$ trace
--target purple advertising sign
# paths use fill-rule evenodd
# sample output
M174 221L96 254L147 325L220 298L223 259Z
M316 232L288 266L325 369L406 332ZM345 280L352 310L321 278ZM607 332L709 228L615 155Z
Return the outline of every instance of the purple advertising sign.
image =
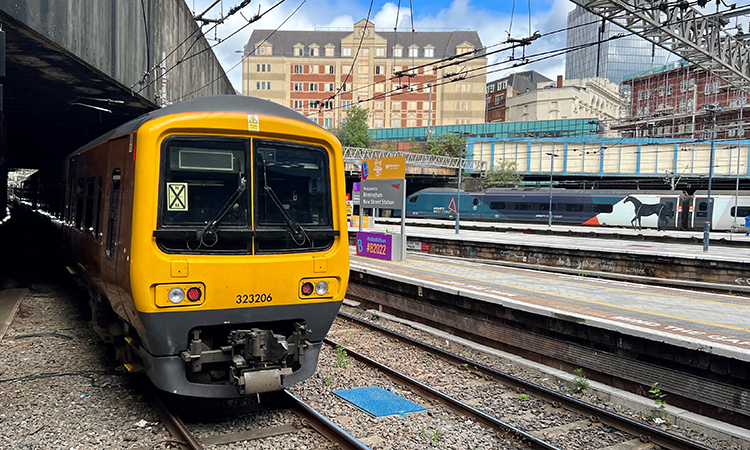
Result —
M357 242L357 255L384 260L392 261L392 235L386 234L366 232L357 232L356 236Z

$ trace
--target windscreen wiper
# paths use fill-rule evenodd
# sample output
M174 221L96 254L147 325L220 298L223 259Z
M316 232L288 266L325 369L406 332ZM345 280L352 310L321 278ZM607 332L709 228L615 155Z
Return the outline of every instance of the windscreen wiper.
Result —
M268 195L279 210L290 231L290 235L292 239L298 246L302 246L308 240L312 245L312 241L302 226L289 214L271 186L267 183L266 165L265 160L261 157L260 159L263 166L263 172L264 192ZM301 236L302 241L298 241Z
M247 185L247 181L240 171L239 178L238 187L216 214L206 225L200 233L199 239L205 246L204 237L208 236L214 241L211 246L215 244L218 238L214 230L219 221L224 217L246 189Z

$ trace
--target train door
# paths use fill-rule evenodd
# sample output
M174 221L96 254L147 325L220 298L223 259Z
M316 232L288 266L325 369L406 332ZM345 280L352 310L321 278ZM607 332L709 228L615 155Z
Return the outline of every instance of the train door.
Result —
M707 219L708 203L707 198L702 198L694 197L692 203L691 211L692 221L691 228L696 229L702 229Z
M664 206L662 212L658 215L657 219L658 229L673 228L677 228L679 225L678 220L679 198L667 197L660 197L659 204Z
M122 211L122 195L123 173L125 154L117 149L113 141L103 144L108 155L107 171L103 181L105 188L104 194L105 200L104 209L105 213L103 227L103 244L100 248L101 274L102 280L105 287L105 293L113 309L121 318L126 319L127 315L123 307L118 286L118 266L120 262L119 255L123 250L120 240Z

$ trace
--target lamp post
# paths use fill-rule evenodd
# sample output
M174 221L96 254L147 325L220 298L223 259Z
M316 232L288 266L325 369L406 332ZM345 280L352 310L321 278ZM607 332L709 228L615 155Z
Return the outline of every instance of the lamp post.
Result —
M460 208L460 193L461 189L462 169L463 162L462 155L463 153L462 136L471 134L460 131L454 131L453 134L458 135L459 139L459 150L458 173L457 195L456 200L456 214L455 233L459 235Z
M553 200L552 193L553 176L554 168L554 160L558 155L554 153L549 152L545 153L551 157L550 179L549 192L549 201L548 222L548 226L551 227L552 225L552 198Z
M709 162L709 175L707 195L707 203L708 201L706 219L704 223L703 252L706 253L709 249L709 243L710 231L712 216L712 201L711 197L712 179L714 171L714 158L715 150L716 128L716 110L713 105L709 105L705 108L712 114L712 133Z

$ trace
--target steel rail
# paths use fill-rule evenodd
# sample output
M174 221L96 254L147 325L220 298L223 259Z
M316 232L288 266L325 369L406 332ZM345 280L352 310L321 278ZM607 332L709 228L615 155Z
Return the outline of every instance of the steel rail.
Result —
M678 436L663 431L568 396L551 390L452 353L347 314L339 312L339 315L353 322L385 334L426 351L431 352L459 365L467 364L475 367L483 373L491 375L505 384L522 389L533 395L551 402L555 402L567 409L585 416L593 417L605 424L634 435L670 450L711 450L710 448Z
M149 402L152 407L157 413L161 421L173 437L175 437L175 442L179 444L182 449L197 450L203 450L203 447L185 425L183 421L170 410L165 404L156 389L152 388Z
M337 448L348 450L369 450L369 448L325 417L287 390L283 390L283 398L288 404L290 409L314 429L333 443L337 445Z
M425 396L441 402L451 409L462 415L475 418L479 422L495 430L503 432L510 432L533 449L550 450L560 450L559 448L547 442L479 410L451 397L408 376L351 349L345 347L335 341L326 338L323 342L335 348L339 346L345 348L347 354L360 361L383 372ZM348 319L350 316L345 315Z

